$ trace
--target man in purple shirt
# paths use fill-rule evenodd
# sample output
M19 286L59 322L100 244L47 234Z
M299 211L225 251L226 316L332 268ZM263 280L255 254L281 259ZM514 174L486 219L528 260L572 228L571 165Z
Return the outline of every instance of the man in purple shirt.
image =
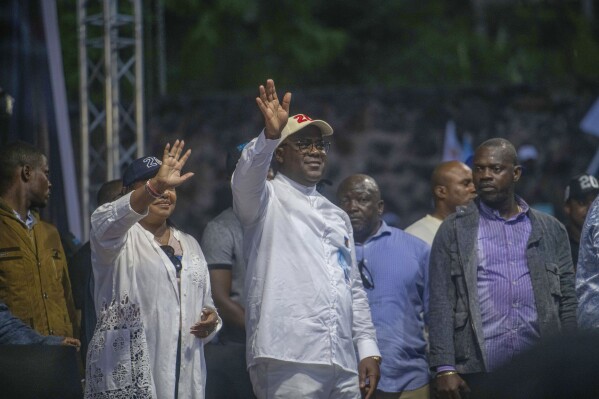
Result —
M515 195L514 188L521 174L515 149L509 141L497 137L480 144L475 153L473 163L473 178L478 197L473 203L461 208L442 223L431 249L430 274L430 311L429 316L430 368L437 373L435 380L439 398L458 398L470 389L469 385L531 347L540 340L576 328L576 300L574 289L573 266L565 227L553 217L530 208L523 199Z

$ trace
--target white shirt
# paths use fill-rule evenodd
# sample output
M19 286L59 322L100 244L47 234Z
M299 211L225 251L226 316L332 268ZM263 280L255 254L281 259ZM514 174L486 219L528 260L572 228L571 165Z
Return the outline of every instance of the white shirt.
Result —
M267 182L266 177L272 154L280 140L267 140L263 133L245 147L232 179L234 209L244 228L244 250L247 261L245 292L246 296L247 361L250 368L259 359L274 359L300 363L337 365L351 372L357 372L357 357L354 346L358 349L360 359L370 356L380 356L367 300L356 264L351 224L346 214L311 187L303 186L278 173L273 181Z
M427 215L406 228L404 231L419 238L426 242L432 246L433 241L437 231L442 223L442 220L427 214Z
M175 370L179 329L181 324L181 363L179 385L179 398L204 398L205 372L203 346L214 334L202 341L189 332L192 325L199 321L203 307L214 307L206 263L202 252L194 237L172 228L174 236L181 244L183 251L180 291L177 283L175 267L151 234L137 222L147 215L140 215L131 208L129 194L97 209L92 215L91 242L93 271L95 280L94 295L98 324L88 349L86 375L86 397L109 390L108 397L174 398Z

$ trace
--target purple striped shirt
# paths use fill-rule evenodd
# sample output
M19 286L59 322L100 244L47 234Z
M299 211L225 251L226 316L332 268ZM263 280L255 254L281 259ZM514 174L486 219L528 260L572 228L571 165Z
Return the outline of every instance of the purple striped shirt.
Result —
M518 214L507 220L501 217L497 211L480 202L480 216L477 248L478 254L477 285L487 360L487 371L492 371L532 346L540 338L537 320L537 314L530 275L527 263L526 249L532 226L527 214L529 207L519 196L515 198L521 210Z

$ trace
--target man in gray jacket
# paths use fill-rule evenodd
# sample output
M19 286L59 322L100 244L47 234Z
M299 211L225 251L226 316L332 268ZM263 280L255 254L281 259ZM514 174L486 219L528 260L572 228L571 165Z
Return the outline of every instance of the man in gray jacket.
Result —
M436 389L440 398L459 398L486 373L494 370L528 349L541 339L576 328L576 303L573 268L565 227L553 217L530 208L525 201L514 193L515 184L522 174L513 145L505 139L495 138L482 143L475 152L473 163L473 180L479 197L473 203L461 208L443 222L433 242L430 264L430 311L429 315L430 363L431 369L436 372Z

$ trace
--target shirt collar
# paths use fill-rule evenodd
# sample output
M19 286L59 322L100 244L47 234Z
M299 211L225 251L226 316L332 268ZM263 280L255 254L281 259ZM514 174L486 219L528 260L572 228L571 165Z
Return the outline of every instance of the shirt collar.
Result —
M375 240L383 236L390 235L392 232L391 227L388 226L385 221L381 219L381 224L377 232L366 240L365 243Z
M35 223L36 223L36 219L32 212L29 209L27 212L27 216L25 220L23 220L22 216L15 210L13 208L13 212L16 218L24 225L29 229L32 229Z
M289 178L282 173L279 172L275 177L275 180L279 180L288 185L296 189L306 195L313 195L317 193L316 186L317 185L311 186L305 186Z
M492 220L507 220L499 214L499 211L488 206L482 201L478 201L479 204L480 214L486 218ZM530 208L528 204L519 196L515 195L516 202L519 207L519 212L508 220L519 220L525 216L528 212Z

